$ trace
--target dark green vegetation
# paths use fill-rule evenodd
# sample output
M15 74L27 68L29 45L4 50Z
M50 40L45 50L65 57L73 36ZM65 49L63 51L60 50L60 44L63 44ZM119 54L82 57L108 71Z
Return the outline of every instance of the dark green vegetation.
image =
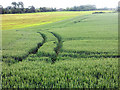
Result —
M65 9L68 11L86 11L93 10L97 10L96 6L94 5L83 5L79 6L75 6L70 8Z
M96 6L94 5L84 5L71 7L64 9L62 8L58 9L54 8L50 7L52 8L48 7L45 7L35 8L33 5L28 7L29 8L24 8L24 3L20 1L21 2L12 2L11 5L13 6L8 6L4 8L2 7L4 6L0 5L0 11L1 9L0 13L3 14L9 14L24 13L28 13L43 12L47 12L62 11L85 11L100 10L113 10L114 9L113 8L96 8ZM114 8L115 11L117 8L116 9Z
M103 14L96 14L79 16L71 19L61 21L54 23L26 28L14 30L3 30L3 47L2 80L2 84L3 88L36 88L92 88L118 88L118 34L117 13L105 13Z

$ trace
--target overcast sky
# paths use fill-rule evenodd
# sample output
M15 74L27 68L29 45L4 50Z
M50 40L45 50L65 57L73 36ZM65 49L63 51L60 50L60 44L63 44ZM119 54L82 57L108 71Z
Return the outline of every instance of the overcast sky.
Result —
M17 2L22 1L24 3L24 7L27 7L32 5L36 7L36 8L43 7L51 7L60 8L64 8L68 7L77 6L89 4L92 5L96 5L97 8L101 8L105 7L112 8L116 8L118 5L118 1L120 1L120 0L0 0L0 5L2 5L4 7L11 6L11 2L15 2L13 1Z

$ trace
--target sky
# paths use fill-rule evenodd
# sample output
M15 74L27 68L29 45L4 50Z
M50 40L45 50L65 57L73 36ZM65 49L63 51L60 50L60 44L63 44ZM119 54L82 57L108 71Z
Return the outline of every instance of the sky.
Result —
M36 8L43 7L48 7L59 8L63 8L77 6L90 4L88 5L96 5L97 8L102 8L106 7L111 8L116 8L118 5L118 3L120 0L0 0L0 6L1 4L4 8L8 6L11 6L11 2L15 2L13 1L17 2L22 1L24 3L24 7L27 7L32 5L36 7Z

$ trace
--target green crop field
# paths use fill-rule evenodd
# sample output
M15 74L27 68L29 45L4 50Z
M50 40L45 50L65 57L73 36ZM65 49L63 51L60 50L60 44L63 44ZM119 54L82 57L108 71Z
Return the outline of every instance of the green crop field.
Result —
M3 55L2 64L2 87L5 88L113 88L118 89L118 57L119 59L118 52L118 21L117 13L113 13L110 11L104 11L105 13L92 14L96 11L83 11L81 12L50 12L30 14L25 14L3 15L2 46L2 57Z

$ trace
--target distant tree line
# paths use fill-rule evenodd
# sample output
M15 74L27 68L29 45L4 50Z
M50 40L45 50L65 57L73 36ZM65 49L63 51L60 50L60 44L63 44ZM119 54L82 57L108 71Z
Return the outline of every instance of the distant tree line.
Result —
M24 4L25 3L21 2L16 3L18 2L12 2L11 5L13 6L8 6L5 8L4 8L1 6L0 5L1 11L0 13L5 14L9 14L22 13L29 13L42 12L47 12L56 11L56 8L50 8L44 7L36 8L33 6L29 6L28 8L24 8Z
M85 11L96 10L97 9L95 5L82 5L80 6L75 6L70 8L66 8L66 11Z
M8 14L23 13L30 13L41 12L45 12L60 11L84 11L99 10L111 10L108 8L101 8L97 9L95 5L85 5L70 7L69 9L69 7L65 9L62 8L58 9L54 8L50 8L44 7L36 8L33 6L29 6L28 8L24 8L24 4L25 3L21 2L16 3L18 2L12 2L11 5L13 6L8 6L5 8L2 7L2 5L0 5L0 13L3 14Z

